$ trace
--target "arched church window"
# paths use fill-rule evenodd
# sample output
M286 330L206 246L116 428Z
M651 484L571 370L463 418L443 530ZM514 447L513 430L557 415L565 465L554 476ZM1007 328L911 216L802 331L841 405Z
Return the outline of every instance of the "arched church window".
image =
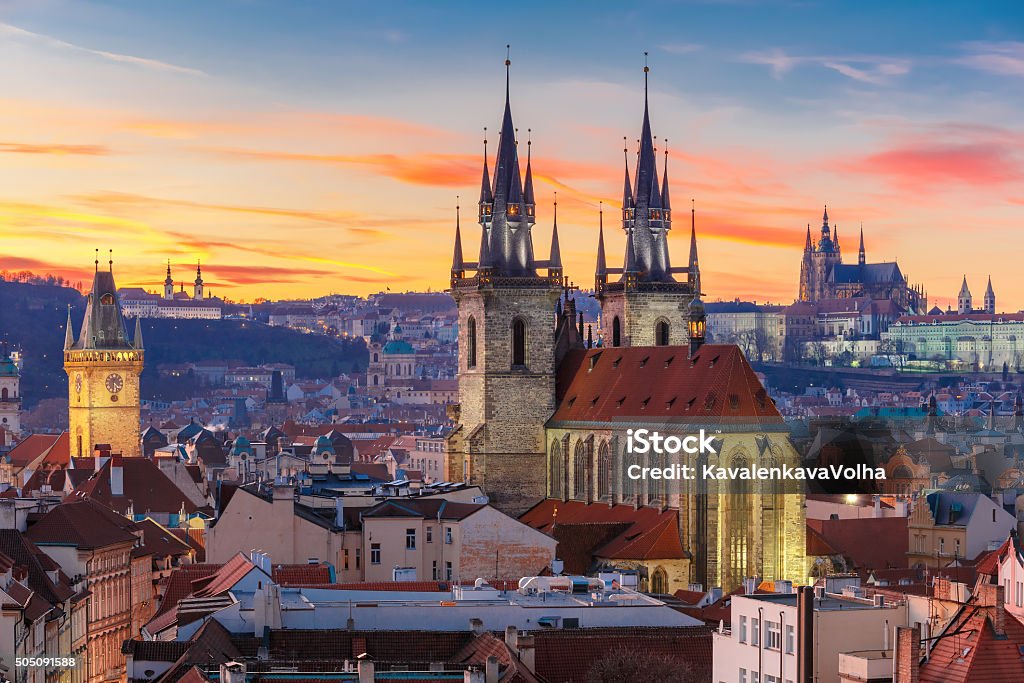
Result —
M518 318L513 321L512 330L512 366L526 366L526 351L527 333L525 321Z
M549 456L548 487L549 496L552 498L562 498L562 483L563 479L562 470L562 457L560 445L558 440L554 440L551 445Z
M668 584L666 572L659 566L653 573L651 577L650 588L651 593L660 594L666 594L668 591Z
M621 322L619 316L614 316L612 323L612 343L613 347L617 347L621 346Z
M608 442L603 442L599 448L598 457L598 465L596 474L598 498L601 500L607 500L611 497L612 491L613 466L610 449Z
M5 400L9 399L9 391L7 387L4 387L0 393L0 399Z
M660 320L656 323L655 332L655 343L659 346L669 346L669 332L670 330L668 321Z
M573 483L572 498L578 500L586 500L586 484L589 467L589 463L587 442L581 440L576 443L573 458Z
M470 316L467 322L467 367L470 368L476 367L477 361L477 337L476 322L474 317Z

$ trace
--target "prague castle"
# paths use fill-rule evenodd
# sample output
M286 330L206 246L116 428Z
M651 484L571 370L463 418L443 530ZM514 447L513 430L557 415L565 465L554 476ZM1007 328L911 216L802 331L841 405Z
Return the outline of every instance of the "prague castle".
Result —
M69 378L69 432L71 439L71 455L75 457L91 457L97 446L109 446L110 452L130 456L139 455L140 406L140 377L145 360L140 319L136 318L134 336L129 338L112 272L112 261L107 271L101 270L97 259L93 284L87 299L86 310L77 340L74 335L69 311L64 349L64 366Z
M925 313L927 294L919 287L911 286L895 261L887 262L867 263L863 229L861 229L857 264L843 263L842 251L837 226L830 226L827 206L824 211L819 240L814 243L809 224L801 263L798 301L816 303L823 300L862 297L879 300L891 300L902 310L910 314Z
M625 475L629 465L668 466L668 456L630 454L626 448L626 427L693 433L702 428L715 433L716 453L706 456L708 465L799 465L782 418L737 346L704 344L705 320L692 210L689 261L683 268L671 265L669 236L672 220L667 160L660 179L648 107L645 70L644 110L640 144L632 177L627 157L621 218L625 244L622 267L608 267L602 216L598 226L595 293L602 310L599 340L586 330L563 274L555 205L547 260L536 257L532 240L538 217L529 144L522 174L506 74L505 107L492 171L485 153L477 215L480 231L477 260L464 258L461 223L456 222L450 290L459 308L459 402L451 411L457 425L449 439L449 472L483 488L493 504L557 538L565 572L586 573L603 566L636 568L646 591L670 592L693 583L732 589L748 576L777 579L805 577L803 492L782 493L777 483L634 480Z

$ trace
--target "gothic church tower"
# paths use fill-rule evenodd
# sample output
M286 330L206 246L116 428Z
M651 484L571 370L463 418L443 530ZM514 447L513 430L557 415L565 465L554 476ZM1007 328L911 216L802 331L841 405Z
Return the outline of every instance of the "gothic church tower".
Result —
M691 240L688 266L674 268L670 262L668 234L672 226L666 151L662 181L659 186L656 154L648 107L647 78L649 68L644 66L644 112L634 182L630 180L627 150L621 221L626 237L626 248L622 268L608 268L606 263L602 220L599 233L598 256L595 277L595 293L601 304L602 339L605 346L625 346L686 345L690 342L687 325L689 303L700 294L700 278L693 211L691 211ZM684 281L676 280L675 274L684 274ZM620 275L616 282L610 275Z
M109 444L112 452L134 457L140 454L140 402L139 379L143 369L144 353L140 322L137 317L134 339L130 340L120 306L111 267L109 271L99 271L97 259L93 285L88 297L85 315L77 341L74 337L69 310L64 351L64 366L69 378L69 429L72 457L91 457L96 444Z
M557 331L553 319L562 288L562 272L556 227L552 232L550 259L543 262L534 258L532 232L537 218L529 153L524 177L521 173L516 136L509 100L508 69L510 61L506 59L506 99L492 182L485 154L478 210L481 238L477 262L464 261L460 226L457 221L450 290L459 309L459 405L453 408L453 418L460 424L449 440L449 477L480 485L495 505L509 514L521 513L545 496L545 453L544 424L554 411Z

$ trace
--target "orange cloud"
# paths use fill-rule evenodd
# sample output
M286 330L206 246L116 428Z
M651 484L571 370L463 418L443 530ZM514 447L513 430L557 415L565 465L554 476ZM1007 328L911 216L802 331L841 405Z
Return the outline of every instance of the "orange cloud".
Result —
M0 142L0 153L28 154L39 155L75 155L98 156L110 154L110 149L102 145L42 144L6 142Z
M951 184L959 184L975 186L995 186L1024 179L1024 167L1011 150L1002 145L987 143L956 143L942 145L897 147L847 161L841 167L856 173L890 177L904 187L937 191Z

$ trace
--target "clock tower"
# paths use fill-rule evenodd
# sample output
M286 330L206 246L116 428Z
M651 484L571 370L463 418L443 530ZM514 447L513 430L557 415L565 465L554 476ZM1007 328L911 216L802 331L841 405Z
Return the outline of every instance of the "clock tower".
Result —
M77 340L74 335L69 310L64 351L64 366L69 378L69 433L71 441L71 454L76 457L91 457L97 444L110 445L111 452L131 456L140 456L140 402L139 379L143 368L144 354L140 320L136 319L134 338L130 341L122 313L111 268L101 272L97 267L84 318Z

